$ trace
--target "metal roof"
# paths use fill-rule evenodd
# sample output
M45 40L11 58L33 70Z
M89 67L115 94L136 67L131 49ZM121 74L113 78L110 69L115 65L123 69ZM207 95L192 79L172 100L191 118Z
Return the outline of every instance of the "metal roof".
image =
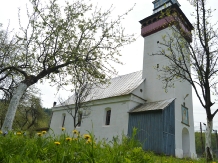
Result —
M95 86L95 87L91 89L90 94L87 96L85 101L83 102L90 101L107 98L112 97L113 97L130 94L133 91L145 80L143 79L142 78L142 71L138 71L132 73L120 76L113 78L108 82L110 83L99 85L101 86ZM64 104L68 105L76 103L75 102L75 95L72 95L69 99L65 101L62 105ZM57 105L56 107L60 106L61 105Z
M171 99L161 101L153 102L146 103L142 105L140 105L128 112L131 113L142 112L149 111L158 110L162 110L168 106L171 102L175 100L175 98L171 98Z

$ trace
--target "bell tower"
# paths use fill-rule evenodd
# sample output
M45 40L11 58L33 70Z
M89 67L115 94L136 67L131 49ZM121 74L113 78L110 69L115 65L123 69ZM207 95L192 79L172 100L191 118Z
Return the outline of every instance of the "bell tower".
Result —
M168 88L168 91L164 90L162 81L158 80L158 75L162 75L156 70L162 68L160 67L170 64L168 59L163 56L157 55L151 55L157 53L166 48L167 47L162 47L157 43L163 40L163 36L173 36L172 27L178 28L183 31L183 36L188 42L192 42L192 36L191 32L194 28L180 8L180 3L176 0L156 0L152 2L154 5L153 14L147 17L140 21L141 25L141 35L144 39L143 72L142 77L146 79L145 86L145 92L144 97L148 102L152 102L170 99L171 98L175 98L175 114L174 118L175 126L175 156L180 158L185 157L190 157L195 158L196 156L194 128L193 114L192 95L192 88L190 84L186 81L182 82L176 81L174 82L175 88ZM166 12L169 14L162 14Z

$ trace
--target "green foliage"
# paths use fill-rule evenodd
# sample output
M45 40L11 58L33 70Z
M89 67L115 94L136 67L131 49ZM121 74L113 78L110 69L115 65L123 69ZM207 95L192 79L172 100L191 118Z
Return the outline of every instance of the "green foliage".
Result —
M64 127L62 130L63 134L57 137L51 137L50 134L43 131L41 133L37 133L34 138L30 138L27 133L17 132L11 132L3 137L1 132L0 139L0 162L5 163L41 163L45 162L60 163L69 163L73 162L78 163L78 162L89 163L131 163L159 163L164 162L175 163L193 163L197 162L202 163L206 160L201 160L179 159L172 157L164 156L160 156L156 155L151 152L145 152L140 145L135 139L133 133L133 137L129 138L124 136L120 139L117 137L111 141L107 142L104 140L96 140L92 132L84 135L80 135L78 131L74 130L73 132L73 136L66 135Z
M202 152L202 148L201 133L199 132L195 132L195 139L196 149L196 153L200 156L202 156L203 152L204 154L205 144L205 135L204 131L202 134L203 146L203 150ZM216 142L217 144L216 140L216 136L215 133L212 133L211 140L212 150L215 151L216 149Z
M40 81L47 79L51 82L57 85L58 89L63 86L70 84L73 85L86 73L88 83L105 83L116 70L110 63L121 63L118 59L121 47L134 41L133 35L125 34L125 29L121 25L122 20L131 10L131 9L122 15L118 16L113 20L111 19L113 9L112 7L105 11L98 7L93 6L91 3L84 0L77 0L64 3L64 5L60 5L61 0L52 0L48 1L36 0L30 0L30 4L31 8L27 9L27 22L26 27L22 24L19 17L20 25L19 31L14 39L16 47L19 49L11 59L2 66L0 65L0 79L2 74L9 72L17 74L20 78L18 86L19 90L17 95L13 94L12 98L15 102L12 100L9 106L3 126L3 130L7 129L11 131L14 118L14 113L17 109L20 98L26 90L29 87ZM7 50L7 54L11 54ZM3 58L9 57L7 55Z
M41 99L32 95L26 94L25 98L22 99L21 103L18 107L18 109L16 113L15 118L13 125L13 129L16 130L34 131L35 130L38 128L44 127L48 127L50 120L51 111L47 109L43 109L41 105ZM1 101L0 104L0 127L2 127L3 123L9 103L6 101Z
M82 0L71 1L61 5L60 0L51 0L46 2L39 0L30 0L30 6L33 8L32 13L28 13L28 26L26 27L21 26L21 32L16 36L17 42L21 49L26 49L18 55L23 65L24 58L27 65L25 68L20 68L18 72L26 76L34 75L36 77L36 81L48 78L53 82L60 86L74 83L74 81L81 77L85 71L89 82L90 81L104 82L107 77L105 74L110 73L114 73L115 69L111 65L112 62L121 63L118 59L121 47L134 41L133 35L125 34L124 29L121 25L121 21L124 17L131 9L122 15L113 20L111 19L112 7L105 11L98 7L94 6L90 3ZM29 85L33 84L31 80Z

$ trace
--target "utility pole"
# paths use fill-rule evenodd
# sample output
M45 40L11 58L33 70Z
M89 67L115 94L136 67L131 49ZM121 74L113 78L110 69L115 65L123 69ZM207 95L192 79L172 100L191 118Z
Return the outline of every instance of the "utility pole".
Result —
M200 128L201 134L201 138L202 150L202 154L204 154L204 147L202 135L202 125L200 121Z

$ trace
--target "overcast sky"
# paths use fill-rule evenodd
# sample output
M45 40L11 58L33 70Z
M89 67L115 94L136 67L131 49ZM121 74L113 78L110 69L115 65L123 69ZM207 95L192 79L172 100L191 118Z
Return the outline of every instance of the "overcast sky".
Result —
M135 33L137 38L135 42L130 45L125 46L122 51L122 55L121 59L124 65L114 65L117 70L119 75L127 74L133 72L137 71L142 69L143 57L143 39L140 34L141 28L139 21L151 15L153 10L152 0L112 0L108 1L104 0L91 0L92 4L97 4L103 8L106 9L110 7L113 3L114 9L113 15L121 14L125 12L135 4L134 10L127 15L125 20L122 23L128 33ZM25 11L25 6L28 0L0 0L0 23L4 23L3 24L5 28L8 24L10 19L10 28L18 28L18 6L23 11ZM58 100L60 96L65 99L72 94L68 91L61 91L57 93L55 86L50 86L47 82L42 84L36 84L41 90L42 95L41 96L43 106L48 108L52 107L53 102ZM193 100L194 116L195 130L199 130L199 122L206 122L205 110L201 106L193 91ZM190 15L194 10L191 6L187 0L178 0L181 5L181 8L192 24L194 20ZM208 6L214 7L218 6L218 0L208 0ZM214 129L218 129L218 113L214 119ZM218 13L213 14L216 15L212 20L217 20L218 16ZM213 111L218 107L217 105L211 110ZM25 23L25 18L21 17L22 18Z

